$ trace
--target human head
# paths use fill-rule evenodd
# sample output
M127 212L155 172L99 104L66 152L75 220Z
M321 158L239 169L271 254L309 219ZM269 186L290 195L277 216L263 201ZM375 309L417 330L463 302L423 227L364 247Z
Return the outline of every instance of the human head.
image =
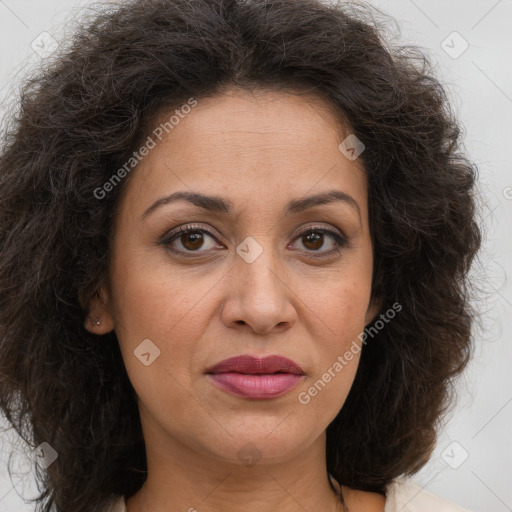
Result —
M472 194L474 168L458 151L459 130L449 111L442 88L425 67L415 66L410 54L387 50L362 13L347 6L329 6L312 1L290 2L211 2L128 2L101 16L82 31L47 74L26 85L22 114L12 127L1 159L1 248L0 282L8 282L0 298L2 341L2 406L16 424L18 416L33 425L35 445L48 440L59 452L58 462L48 468L55 498L63 505L80 496L90 503L112 493L131 494L141 485L144 477L144 450L136 403L114 333L98 337L84 328L89 304L102 283L108 282L109 252L115 209L131 176L100 199L95 194L152 132L157 114L178 109L193 97L199 102L213 97L228 84L247 90L260 89L310 91L325 99L342 123L366 145L359 158L366 172L368 191L368 215L374 255L371 295L380 301L380 315L397 303L404 309L365 345L351 392L327 432L328 470L347 486L378 491L396 475L418 470L427 460L435 440L435 425L447 402L450 380L463 368L469 356L470 317L464 280L479 243ZM68 471L76 457L77 440L88 442L90 453L81 455L89 484ZM60 369L52 375L47 372L49 362ZM361 431L372 435L361 443ZM38 278L27 281L27 271Z

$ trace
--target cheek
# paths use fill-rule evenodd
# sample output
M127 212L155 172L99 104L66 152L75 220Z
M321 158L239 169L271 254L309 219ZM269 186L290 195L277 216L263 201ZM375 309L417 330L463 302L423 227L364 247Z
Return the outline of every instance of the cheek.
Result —
M320 429L326 428L336 416L343 406L352 386L358 367L362 346L360 334L364 331L364 322L367 305L367 294L362 294L360 288L343 288L325 300L316 302L316 311L321 318L321 331L315 336L316 350L318 357L313 373L309 375L304 384L297 392L296 399L299 409L299 413L302 418L309 418Z
M113 291L116 305L115 318L115 329L127 371L136 390L153 397L161 393L157 385L158 381L171 382L175 379L180 385L187 385L190 376L196 348L195 340L200 339L212 316L210 295L206 293L214 287L219 277L208 275L188 277L183 273L169 272L169 268L143 262L137 263L137 258L130 258L129 262L119 262L117 269L116 287ZM150 354L146 359L153 360L153 353L158 354L154 359L154 363L147 366L135 356L142 342L148 345Z
M206 292L214 287L216 281L215 276L184 271L163 263L156 264L148 259L136 256L127 260L118 261L114 279L117 285L113 295L116 305L116 333L119 326L124 336L130 338L143 336L148 338L152 334L165 342L165 336L177 330L182 331L196 328L199 317L195 311L202 309L207 301Z
M366 315L369 307L371 288L371 274L364 274L358 276L351 272L349 276L340 275L337 279L325 279L313 288L304 288L301 295L311 315L317 317L324 334L317 339L332 348L341 349L348 340L357 335L364 329Z
M194 363L197 347L195 342L207 326L210 317L205 308L208 304L207 300L201 298L205 295L197 288L176 280L163 281L161 273L143 271L139 273L132 271L125 279L121 280L122 286L117 291L117 298L116 332L128 376L140 400L139 404L143 406L146 414L156 418L164 418L164 423L171 425L175 421L169 411L179 409L183 411L182 420L186 424L194 418L188 418L188 409L182 406L190 401L190 395L182 391L191 387L192 366ZM146 347L143 351L138 348L144 345ZM147 353L151 354L147 357L141 356Z
M305 301L306 309L315 325L316 333L314 337L318 356L314 374L310 376L301 388L298 403L307 406L326 421L332 420L342 406L351 387L358 367L362 345L361 341L365 326L365 319L370 299L371 279L366 277L361 279L354 278L336 281L326 280L323 287L309 292Z

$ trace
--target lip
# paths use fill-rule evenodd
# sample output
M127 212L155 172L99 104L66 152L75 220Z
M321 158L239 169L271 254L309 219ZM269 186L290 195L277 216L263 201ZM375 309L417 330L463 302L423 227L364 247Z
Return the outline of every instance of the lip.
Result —
M301 367L295 362L285 357L273 355L260 358L249 355L242 355L223 360L207 370L206 373L215 385L223 390L240 397L254 399L269 399L281 396L297 386L305 374Z

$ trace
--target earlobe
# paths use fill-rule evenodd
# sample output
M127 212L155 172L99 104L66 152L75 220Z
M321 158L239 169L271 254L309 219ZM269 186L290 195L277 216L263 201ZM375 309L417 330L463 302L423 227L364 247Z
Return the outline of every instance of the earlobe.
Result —
M104 286L101 286L95 293L87 306L88 314L86 320L85 318L84 327L90 332L99 335L106 334L114 329L114 321L108 306L108 295Z

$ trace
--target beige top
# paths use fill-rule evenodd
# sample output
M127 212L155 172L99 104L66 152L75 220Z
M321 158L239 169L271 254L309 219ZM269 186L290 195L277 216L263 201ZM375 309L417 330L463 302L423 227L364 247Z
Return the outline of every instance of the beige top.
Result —
M468 512L467 510L460 507L423 489L409 480L402 478L398 478L388 485L386 491L386 503L383 512ZM118 497L112 506L104 512L126 512L126 509L124 497Z

